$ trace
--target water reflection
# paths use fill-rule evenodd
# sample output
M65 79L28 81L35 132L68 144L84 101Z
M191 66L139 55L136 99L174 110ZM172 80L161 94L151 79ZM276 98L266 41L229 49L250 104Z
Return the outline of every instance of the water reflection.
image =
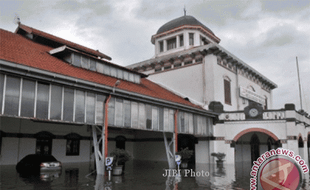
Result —
M38 189L48 190L69 189L98 190L149 189L147 190L158 189L172 190L191 189L197 190L208 189L249 189L250 185L250 167L248 167L246 163L235 164L237 166L224 164L224 167L218 167L213 164L196 164L196 166L185 175L186 170L182 168L180 176L163 177L165 170L168 167L166 162L151 162L139 161L127 163L124 174L120 176L111 176L110 181L107 175L105 176L96 175L94 171L91 170L88 163L81 164L63 164L63 169L62 173L59 177L44 181L38 176L27 176L29 177L20 176L16 171L14 166L1 166L1 177L0 189L22 189L24 190L31 189L40 190ZM309 175L306 175L302 189L309 189Z

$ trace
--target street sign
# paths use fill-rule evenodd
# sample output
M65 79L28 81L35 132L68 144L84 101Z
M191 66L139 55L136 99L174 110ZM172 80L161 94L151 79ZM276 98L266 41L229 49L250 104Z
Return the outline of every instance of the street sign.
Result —
M113 157L106 157L105 164L107 166L111 166L113 162Z

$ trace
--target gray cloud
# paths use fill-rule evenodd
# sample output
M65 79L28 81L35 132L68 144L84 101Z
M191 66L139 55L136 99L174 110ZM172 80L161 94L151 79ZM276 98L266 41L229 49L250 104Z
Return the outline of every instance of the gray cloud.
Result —
M248 0L232 1L226 0L220 1L210 0L212 1L200 0L194 1L186 0L174 1L176 0L157 1L135 0L129 1L125 0L115 1L111 0L101 1L89 0L69 1L65 0L47 1L33 0L29 1L0 1L0 16L1 28L14 32L16 26L13 21L16 12L21 18L22 23L38 29L103 52L112 57L113 62L124 66L151 58L154 54L154 46L150 41L152 35L156 33L160 26L173 19L182 16L184 5L188 14L195 17L209 28L222 40L220 45L278 84L278 88L274 90L274 108L282 108L288 102L296 104L297 109L300 108L297 82L296 55L299 60L303 89L303 95L306 108L310 112L310 88L306 85L310 78L310 52L309 48L310 40L310 1L275 1L266 0L256 1Z

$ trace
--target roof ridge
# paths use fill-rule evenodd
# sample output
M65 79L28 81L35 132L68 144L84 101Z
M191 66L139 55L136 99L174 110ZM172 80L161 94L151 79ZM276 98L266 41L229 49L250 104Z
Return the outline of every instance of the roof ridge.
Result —
M112 58L102 53L98 50L95 50L68 40L56 36L42 31L29 26L23 24L19 24L19 26L15 32L16 33L21 29L25 31L30 34L34 34L47 39L54 41L78 50L100 57L104 58L108 60L112 60Z

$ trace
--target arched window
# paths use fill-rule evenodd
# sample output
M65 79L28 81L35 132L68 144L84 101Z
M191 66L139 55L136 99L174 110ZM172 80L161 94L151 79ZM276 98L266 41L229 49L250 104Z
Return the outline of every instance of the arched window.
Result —
M66 155L69 156L78 156L80 151L80 142L81 136L79 134L73 133L71 133L65 136L66 140L67 138L66 149Z
M224 78L224 94L225 104L231 105L232 104L231 101L231 82L230 77L229 79L226 75Z
M37 140L36 141L36 154L42 154L51 155L52 149L52 139L56 136L51 133L46 131L42 131L34 135Z
M304 143L302 138L303 137L299 136L298 141L298 146L299 148L303 148L304 147Z

